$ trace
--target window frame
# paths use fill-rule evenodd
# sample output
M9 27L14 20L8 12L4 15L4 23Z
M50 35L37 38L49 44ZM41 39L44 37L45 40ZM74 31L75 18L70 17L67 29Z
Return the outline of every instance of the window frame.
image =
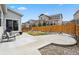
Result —
M0 27L2 22L1 21L1 10L0 13Z
M18 20L13 20L13 31L18 31L19 27L18 27ZM17 22L15 23L15 22ZM15 24L14 23L15 23ZM17 23L17 24L16 24Z
M13 31L18 31L19 29L19 25L18 20L6 19L6 30L7 28L7 21L11 21L12 25L11 24L12 30ZM17 21L18 26L17 24L18 29L16 30L14 30L14 24L13 26L14 21Z

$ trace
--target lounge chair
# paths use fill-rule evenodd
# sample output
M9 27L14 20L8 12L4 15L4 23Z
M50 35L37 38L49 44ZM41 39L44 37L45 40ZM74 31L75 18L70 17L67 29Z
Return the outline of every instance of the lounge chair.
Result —
M5 30L2 36L2 38L1 42L3 42L4 39L7 39L7 41L11 40L13 38L15 40L16 40L16 36L21 35L22 35L22 32L19 32L15 34L12 33L12 31L9 32Z
M8 32L5 30L2 36L2 39L1 41L2 43L4 39L7 39L7 41L11 40L11 38L16 39L15 37L16 37L12 32Z

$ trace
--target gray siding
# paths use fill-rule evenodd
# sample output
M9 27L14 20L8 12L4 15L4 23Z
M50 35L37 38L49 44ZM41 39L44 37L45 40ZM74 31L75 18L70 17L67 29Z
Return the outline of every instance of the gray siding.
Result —
M5 20L8 19L13 20L18 20L18 24L19 30L17 31L21 31L21 16L15 13L10 10L7 10L7 14L5 16ZM6 21L5 21L5 25L6 25ZM6 28L6 27L5 26L5 28Z
M15 20L22 19L20 18L22 17L17 14L9 10L7 10L7 14L6 14L5 18L7 18Z

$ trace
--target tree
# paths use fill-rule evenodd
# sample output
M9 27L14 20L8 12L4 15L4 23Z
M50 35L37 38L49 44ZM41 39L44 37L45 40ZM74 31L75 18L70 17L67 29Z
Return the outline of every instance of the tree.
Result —
M33 24L32 26L35 27L37 25Z
M46 26L46 24L47 23L43 22L43 26Z
M54 25L52 23L49 25Z
M41 26L41 23L39 23L38 26Z

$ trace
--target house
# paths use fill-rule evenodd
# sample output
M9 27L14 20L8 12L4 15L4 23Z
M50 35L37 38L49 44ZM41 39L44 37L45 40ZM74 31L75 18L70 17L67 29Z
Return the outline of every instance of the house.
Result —
M43 14L42 13L39 17L39 20L41 20L40 23L44 24L42 23L46 23L48 25L52 25L50 24L55 25L61 25L62 24L62 20L63 18L62 14L50 15L50 16Z
M39 15L38 20L31 20L25 23L25 26L29 27L34 26L40 26L53 25L61 25L63 21L62 22L63 17L62 14L51 15L49 16L44 14L40 14L42 15Z
M70 22L68 21L64 21L63 20L62 25L64 25L68 23Z
M77 10L73 16L74 16L73 22L76 22L74 23L79 24L79 10Z
M4 31L9 28L13 31L11 32L17 32L21 31L21 19L22 15L19 13L15 11L8 8L7 7L6 5L2 4L0 4L0 32L3 31Z

